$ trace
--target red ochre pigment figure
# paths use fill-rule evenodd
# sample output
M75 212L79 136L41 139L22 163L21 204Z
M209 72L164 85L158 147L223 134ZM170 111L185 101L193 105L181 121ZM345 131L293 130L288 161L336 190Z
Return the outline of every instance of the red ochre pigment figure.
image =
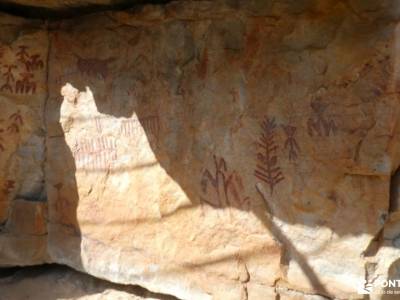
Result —
M196 66L197 74L199 78L203 80L206 78L208 69L208 60L209 62L208 54L208 50L206 47L203 51L203 53L199 59L199 63Z
M108 75L109 71L109 65L113 60L114 62L115 58L102 59L92 58L83 58L76 54L74 54L77 59L77 67L79 71L82 75L87 75L87 76L105 80Z
M22 45L18 47L19 49L16 55L18 59L18 61L22 62L24 64L28 61L29 57L29 54L27 52L28 47L23 45Z
M3 188L3 193L6 195L10 194L14 188L15 186L15 181L11 180L8 180L4 183Z
M90 169L99 170L103 170L110 169L113 162L117 160L116 140L106 137L98 137L100 138L87 139L76 141L73 150L73 156L74 156L77 169L90 170Z
M34 78L34 76L32 73L28 72L23 72L21 73L20 74L20 79L16 81L15 92L16 93L26 94L31 93L33 94L36 93L36 82L30 80Z
M159 138L160 128L160 123L158 115L151 115L149 116L138 119L128 119L122 121L119 130L121 135L125 137L131 137L136 138L141 137L144 133L151 141L158 142Z
M4 129L1 129L0 127L0 152L4 152L5 150L4 143L3 145L4 141L4 137L3 139L2 135L4 133Z
M28 51L29 47L22 45L18 46L18 50L15 55L17 60L12 64L7 64L3 66L2 78L4 79L4 83L0 87L0 92L5 92L21 94L35 94L37 87L34 71L44 69L44 63L39 54L35 54L31 56ZM16 80L14 73L15 72L19 73L19 78ZM17 66L18 62L23 64L23 70L21 70L20 66Z
M288 155L289 161L293 161L297 160L298 154L300 152L300 148L297 142L295 137L297 129L295 126L287 125L282 125L282 129L283 128L286 135L286 138L284 146L285 149L288 149Z
M4 92L9 91L7 92L13 93L13 89L11 83L15 81L15 78L13 73L13 69L15 69L18 67L15 65L4 65L5 70L2 74L3 78L4 78L5 82L0 88L0 91Z
M19 110L11 115L10 115L9 119L11 122L11 124L7 127L7 131L11 133L19 133L20 131L20 126L24 125L23 124L23 119L21 115L20 110Z
M269 185L271 195L273 194L274 188L278 183L285 179L278 164L278 157L276 153L278 148L275 142L275 134L276 126L275 119L266 117L261 126L262 131L261 136L257 144L259 148L259 152L257 154L257 162L256 169L254 173L255 176Z
M207 169L204 169L201 180L201 188L203 194L208 194L210 184L216 195L216 199L210 200L206 199L206 197L201 197L202 202L205 202L212 206L219 208L234 206L241 208L248 208L249 202L249 197L241 197L240 192L243 192L244 188L240 175L235 172L237 171L229 172L227 166L226 162L223 157L219 158L213 155L215 168L214 173Z
M309 136L313 137L315 132L319 136L324 136L328 137L331 133L335 135L337 129L334 120L330 119L326 119L324 114L328 105L323 103L319 101L313 101L310 105L314 114L308 119L307 126Z
M43 69L44 65L43 61L40 59L40 55L38 54L34 54L36 55L32 55L29 60L25 62L25 65L28 72L31 72L36 70Z

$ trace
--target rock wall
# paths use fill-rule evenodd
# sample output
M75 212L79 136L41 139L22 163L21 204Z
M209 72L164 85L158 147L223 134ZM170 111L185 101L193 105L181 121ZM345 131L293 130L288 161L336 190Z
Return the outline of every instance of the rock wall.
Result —
M395 1L323 1L226 1L174 2L164 6L147 6L131 11L111 12L51 23L41 30L26 21L10 19L17 33L3 43L1 100L7 112L0 112L3 123L0 177L4 183L2 209L4 233L0 234L0 264L32 264L48 261L62 263L113 282L139 285L184 299L312 299L327 297L362 299L357 289L386 278L398 278L398 180L391 179L399 165L399 31L397 27L400 7ZM41 244L27 248L42 250L33 254L25 249L26 238ZM33 225L18 224L25 210L35 216L22 221ZM10 249L22 251L24 255L14 257Z
M0 300L24 300L28 299L35 300L53 300L57 299L70 300L176 300L175 297L151 293L137 286L125 286L112 283L92 277L86 274L81 273L64 266L50 265L18 269L6 275L0 274L0 288L2 292L0 296Z
M5 15L1 15L0 20L0 167L0 265L25 265L43 263L46 259L46 241L47 233L45 217L47 213L46 194L44 178L45 146L45 105L47 97L47 55L49 47L49 39L47 31L42 23L12 17Z

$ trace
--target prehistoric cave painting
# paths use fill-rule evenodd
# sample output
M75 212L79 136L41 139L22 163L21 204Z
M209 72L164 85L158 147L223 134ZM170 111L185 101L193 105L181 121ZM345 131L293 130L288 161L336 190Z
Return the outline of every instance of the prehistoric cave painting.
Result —
M98 137L98 138L78 140L76 141L72 151L76 166L77 169L90 170L107 170L111 168L113 163L117 160L116 139L109 137Z
M133 101L137 101L137 100L146 102L147 101L145 96L146 92L145 90L147 83L148 85L148 80L144 78L139 78L141 79L135 79L132 85L126 92L129 98L133 100Z
M248 210L250 205L250 201L248 197L241 196L244 192L244 187L241 176L235 171L229 171L225 160L214 155L213 157L214 161L214 172L207 169L203 171L200 184L202 193L201 200L201 204L206 203L215 208L236 207L244 210Z
M8 63L8 65L4 65L5 70L2 74L3 78L4 78L5 82L0 88L0 91L4 92L7 91L11 93L13 93L13 89L11 84L15 81L15 76L14 78L13 70L17 68L17 66L13 64L9 65Z
M256 57L258 52L259 51L261 46L260 37L260 26L256 25L253 30L250 31L246 36L245 48L245 52L243 56L243 67L246 72L248 72L251 68L255 61L257 61L253 58Z
M43 69L44 68L44 64L42 59L41 59L39 54L35 54L30 57L30 58L25 64L27 71L31 72L37 70Z
M7 131L11 133L19 133L20 131L20 126L24 125L23 124L23 119L20 110L17 111L17 112L10 115L9 120L12 123L7 127Z
M78 228L76 217L76 200L70 196L68 197L63 197L63 193L62 191L64 187L63 183L60 182L52 186L56 189L57 193L55 205L55 213L58 215L57 218L60 222L63 225L71 231L71 234L78 236L80 235Z
M34 71L39 69L43 69L44 65L43 60L41 59L39 54L35 54L31 55L27 52L28 47L24 45L22 45L18 47L19 49L16 55L18 59L18 61L24 64L28 72Z
M326 108L327 110L328 105L323 103L319 100L315 100L317 101L312 101L310 105L313 111L312 115L308 120L307 124L308 134L312 137L315 133L318 136L324 136L328 137L332 133L334 136L337 128L334 120L326 118L325 114Z
M24 46L26 45L24 45L18 46L19 49L17 53L16 52L16 56L21 63L26 64L26 63L29 59L30 58L28 53L27 50L30 47Z
M120 131L123 136L128 137L137 137L143 134L143 130L148 138L152 140L158 141L160 128L159 119L158 115L152 115L154 116L149 116L138 119L130 119L122 121Z
M16 81L15 89L15 93L27 94L32 93L32 94L36 93L36 86L37 88L36 82L32 80L34 77L33 73L29 72L23 72L21 73L20 74L20 79Z
M127 120L124 120L122 121L120 131L123 136L128 137L134 137L138 136L141 132L141 124L139 120L137 119L131 119Z
M254 173L257 178L268 184L270 191L270 193L272 196L275 186L284 179L284 176L278 164L278 160L277 151L278 147L275 142L275 132L277 127L274 118L270 118L266 117L264 121L261 124L262 133L257 143L259 150L257 154L257 163L255 173Z
M0 152L4 152L5 151L4 140L3 136L2 136L4 132L4 129L0 128Z
M297 158L300 151L300 148L297 142L295 137L297 129L295 126L287 125L282 125L282 127L285 133L286 137L285 143L284 144L284 148L288 150L288 155L289 161L295 161Z
M32 94L36 93L37 84L34 77L35 77L34 71L39 70L44 68L44 63L39 54L30 55L28 51L29 47L24 45L20 45L22 46L18 46L18 50L15 55L16 57L14 64L10 64L4 65L4 72L1 74L5 82L0 86L0 91L5 92L25 94ZM15 79L14 72L19 72L19 79L17 80ZM22 70L20 64L24 65ZM15 89L13 89L14 81L15 83Z
M156 115L152 116L150 116L141 118L139 119L147 135L151 135L155 137L158 141L160 126L159 121L159 117Z
M3 188L2 190L5 195L9 195L15 187L15 181L11 180L5 180L7 181L3 184Z
M92 58L83 58L76 54L74 54L77 59L77 67L80 73L87 76L96 78L104 80L107 78L109 71L109 65L113 60L114 62L115 58L102 59Z
M206 77L208 69L209 56L208 55L208 49L206 48L204 48L203 53L200 60L200 58L199 57L199 62L196 66L197 74L200 79L204 80Z
M96 129L98 133L102 133L103 131L103 125L100 117L95 117L95 123Z

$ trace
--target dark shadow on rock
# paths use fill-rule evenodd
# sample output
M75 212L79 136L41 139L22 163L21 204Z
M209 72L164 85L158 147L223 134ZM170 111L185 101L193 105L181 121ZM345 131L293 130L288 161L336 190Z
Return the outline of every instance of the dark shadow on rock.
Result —
M166 60L165 65L160 64L150 78L143 77L136 69L138 80L150 85L152 90L158 90L153 81L162 81L168 88L170 102L177 101L168 108L160 98L150 98L155 103L149 104L145 97L133 105L129 105L132 100L128 97L112 99L96 91L96 86L92 87L98 112L116 118L121 118L136 114L149 140L154 138L154 132L145 121L150 117L157 116L160 126L159 141L150 144L157 161L170 177L177 183L190 199L191 204L177 209L188 209L199 206L210 206L217 210L232 208L244 210L246 198L240 198L235 202L228 199L227 192L234 194L233 190L228 190L229 180L234 180L236 174L230 169L231 164L213 153L200 152L193 154L191 133L196 131L200 124L198 117L203 117L204 122L210 121L209 116L201 115L201 109L194 114L197 105L211 106L212 103L194 103L197 99L189 92L184 90L183 70L190 74L197 73L204 73L199 66L184 70L195 57L201 57L201 51L192 46L186 24L180 21L174 21L165 25L165 32L155 34L156 38L171 40L166 42L174 45L173 40L182 29L182 48L174 49L180 54L172 53ZM83 269L79 261L81 245L79 225L76 214L79 199L75 174L76 168L73 156L63 136L62 128L58 128L48 138L48 143L58 150L52 152L53 160L48 160L48 164L65 164L65 174L47 174L52 177L50 181L56 183L49 186L50 199L59 199L54 203L49 203L56 215L50 217L50 223L60 219L62 224L55 228L54 235L60 237L56 240L58 255L54 256L62 261L62 256L70 256L76 269ZM245 174L254 178L252 185L248 186L258 198L249 200L265 205L251 206L249 213L253 213L282 246L285 252L282 261L283 267L291 260L295 261L300 267L315 291L329 297L329 292L304 256L278 226L273 222L273 218L289 223L305 221L300 218L290 219L284 210L276 211L270 207L270 202L264 194L258 190L256 177L252 174ZM374 237L379 231L374 228L364 228L360 230L351 226L336 228L334 217L326 227L339 236L356 236L367 233ZM218 202L204 201L194 187L194 176L199 185L199 189L211 188L225 190ZM80 89L91 84L83 79L75 79L71 76L71 85ZM216 31L222 32L229 39L229 28L214 23ZM52 99L51 112L59 111L62 100ZM67 153L67 161L57 162L57 153ZM97 169L92 172L124 172L130 169L108 170ZM126 101L122 110L115 109L115 101ZM210 112L216 119L224 115L215 110ZM138 219L131 222L158 222L151 219ZM159 53L165 50L160 42L156 55L164 56ZM254 164L256 153L252 153L253 157L249 158L249 163ZM57 115L48 127L56 126ZM333 191L331 197L336 204L337 196ZM174 147L165 147L166 142L174 143ZM205 163L214 167L209 169L204 168ZM99 80L98 86L105 85L104 81ZM232 102L226 101L225 107L229 107ZM317 216L322 223L325 216ZM164 115L171 118L167 120L161 119ZM211 261L202 263L204 265L215 263ZM373 179L379 180L378 176L369 176ZM224 50L241 51L241 49L227 49ZM204 163L208 159L200 169L199 161ZM167 219L172 213L162 216ZM109 226L120 225L110 222ZM113 90L121 88L116 84ZM73 191L65 194L64 190ZM56 169L64 169L61 165ZM52 176L60 176L58 180ZM377 33L382 28L376 28ZM349 175L355 177L363 175ZM263 120L254 120L258 123ZM59 228L63 234L58 233Z
M84 271L81 261L81 233L77 216L77 210L79 203L78 184L76 181L76 166L74 158L70 148L66 142L63 130L61 126L61 106L63 102L62 97L51 97L51 93L46 106L46 126L47 130L46 147L47 151L46 156L46 178L48 202L48 249L51 259L55 262L68 265L80 271ZM54 82L54 78L49 78L49 90L57 86ZM49 65L49 73L51 74L53 66Z
M10 270L8 276L0 276L0 290L2 290L2 294L0 294L0 300L22 300L26 299L37 300L51 300L58 299L87 297L96 294L103 294L102 297L112 297L114 291L118 292L114 295L119 298L127 295L123 293L138 297L167 300L175 300L175 297L152 293L140 287L136 286L119 285L78 272L66 266L56 265L52 264L32 267L27 267Z

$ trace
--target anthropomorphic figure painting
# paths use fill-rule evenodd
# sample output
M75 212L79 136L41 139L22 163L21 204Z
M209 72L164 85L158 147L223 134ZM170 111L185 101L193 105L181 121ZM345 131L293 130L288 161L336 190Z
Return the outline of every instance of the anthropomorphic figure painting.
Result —
M11 93L13 92L12 83L15 82L15 78L14 75L13 70L17 68L17 66L13 64L8 64L3 66L5 70L4 71L2 74L3 78L5 81L5 83L0 87L0 91L3 92L7 92L7 91Z
M36 91L36 82L35 82L31 80L35 77L34 76L32 73L28 72L23 72L21 73L20 74L20 79L16 81L15 90L16 93L27 94L32 93L33 95Z
M295 126L287 125L282 125L282 127L285 133L286 137L284 148L288 150L288 155L289 161L295 161L297 158L300 151L300 148L295 137L297 129Z

